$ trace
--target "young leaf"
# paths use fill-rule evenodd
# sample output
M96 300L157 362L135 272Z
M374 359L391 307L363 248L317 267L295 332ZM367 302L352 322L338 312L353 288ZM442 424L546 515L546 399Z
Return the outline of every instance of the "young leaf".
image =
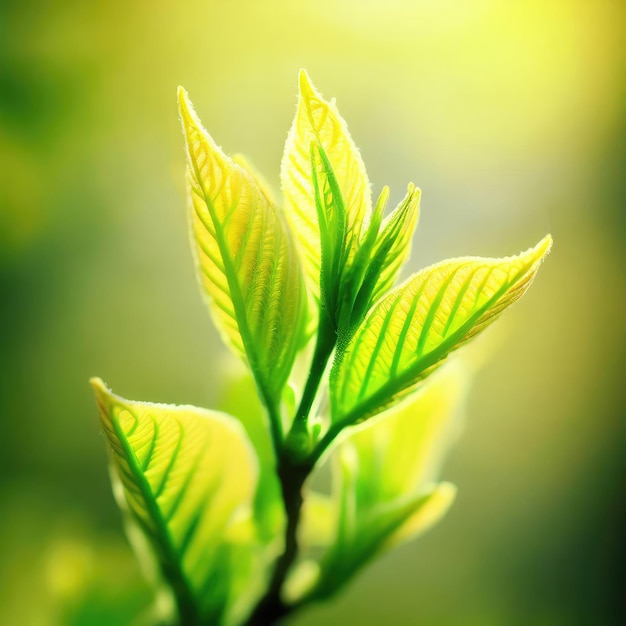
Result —
M269 183L263 174L242 154L237 153L232 155L233 162L245 170L248 174L255 182L260 191L264 194L269 204L273 206L277 206L276 200Z
M188 177L193 241L201 283L209 299L211 312L227 343L247 361L267 404L268 397L275 405L291 369L300 342L304 317L305 295L297 252L288 227L281 215L272 204L264 187L258 184L249 171L226 156L202 127L184 91L179 89L180 112L186 139L188 159Z
M456 495L456 486L448 482L443 482L438 484L422 498L425 498L420 506L415 508L405 517L403 522L395 528L393 532L388 534L381 546L381 550L389 550L417 537L437 524L446 514L454 502Z
M319 144L313 143L311 147L311 156L312 176L320 233L321 252L320 293L321 300L336 327L339 314L339 295L342 275L349 252L346 240L346 213L338 183L323 147Z
M163 577L173 591L181 618L185 624L223 623L232 612L246 612L240 601L251 601L239 593L244 579L256 568L250 560L262 561L262 546L258 543L251 509L259 475L254 452L241 425L228 415L187 406L175 406L127 401L111 393L98 378L91 381L99 406L101 422L109 445L112 466L121 483L130 514L143 532L156 556Z
M353 454L358 460L357 490L360 507L375 507L385 502L389 502L405 494L414 493L435 480L439 473L442 461L457 433L461 422L461 415L469 389L470 371L463 358L454 358L429 378L410 400L395 407L379 419L373 420L349 435L339 448L339 454Z
M393 409L386 415L350 432L334 453L334 481L332 498L328 501L316 496L316 506L303 509L303 539L305 544L323 546L326 538L327 551L324 555L317 585L312 593L319 596L331 595L366 563L378 554L414 537L436 523L451 505L456 489L448 483L434 484L442 459L458 428L459 416L469 384L469 370L462 361L457 360L450 363L430 379L410 401ZM328 532L328 521L322 525L322 510L335 529L334 536Z
M407 494L392 502L382 503L376 508L360 507L353 496L356 488L356 471L343 467L345 474L341 482L340 502L318 497L312 507L303 509L302 548L321 547L326 549L320 563L310 558L300 562L306 564L309 575L297 591L291 591L295 601L303 597L320 599L334 595L366 565L380 554L416 537L436 524L445 514L454 500L456 488L448 482L427 486L418 493ZM331 525L340 530L335 536L331 532ZM297 568L291 577L301 576ZM295 587L295 582L288 581L288 586Z
M360 155L349 134L345 122L340 116L334 103L325 101L312 84L305 71L301 70L299 78L299 98L296 115L287 140L281 166L281 184L284 195L286 214L297 236L304 259L305 274L311 291L318 301L320 296L320 272L321 264L320 237L311 168L311 145L314 141L323 147L334 170L347 214L347 228L346 237L357 243L363 223L368 220L371 209L371 192L364 165Z
M376 509L360 510L353 497L354 492L355 468L344 467L343 490L343 498L341 503L339 533L335 542L322 560L317 582L310 593L311 597L320 598L330 597L336 593L367 564L378 555L435 524L445 513L453 501L456 491L455 487L449 483L442 483L429 487L417 494L413 494Z
M311 147L311 157L313 184L321 239L321 273L320 280L321 300L331 318L339 336L345 341L359 324L375 300L392 286L404 262L408 257L419 212L420 190L409 184L407 196L383 222L382 216L388 195L388 189L383 189L370 223L358 242L354 241L354 233L347 238L346 212L336 176L324 149L320 144L313 143Z
M422 270L386 296L372 309L349 343L336 360L331 373L331 418L336 425L350 425L384 410L411 391L451 352L470 339L492 322L507 307L521 297L530 285L551 245L549 234L535 247L518 256L499 259L487 259L472 257L449 260Z
M412 239L418 222L421 193L413 184L409 184L406 196L388 217L384 219L371 265L375 267L380 264L380 269L370 301L374 303L393 286L404 263L408 260L411 250Z
M413 184L409 184L406 197L382 223L382 229L379 222L378 205L368 230L362 238L362 243L355 257L353 266L346 276L345 291L354 290L354 302L351 307L348 337L362 321L367 312L376 301L392 287L404 263L410 255L412 239L419 215L419 205L421 193ZM382 198L386 199L387 194L383 192ZM356 281L360 283L353 286Z

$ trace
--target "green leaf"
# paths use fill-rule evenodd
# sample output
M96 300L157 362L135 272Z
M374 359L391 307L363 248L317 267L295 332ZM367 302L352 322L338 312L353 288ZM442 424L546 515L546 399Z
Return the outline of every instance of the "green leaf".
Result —
M347 346L339 352L331 372L331 417L336 426L347 426L372 416L397 402L410 392L452 352L493 322L504 309L520 298L530 285L551 245L549 234L535 247L518 256L496 259L471 257L449 260L422 270L386 296L372 309Z
M276 405L292 367L296 352L302 340L306 300L297 251L288 226L271 201L265 185L256 181L248 167L242 167L226 156L203 128L183 90L179 89L180 112L187 145L189 193L193 244L201 283L208 298L212 315L226 342L248 363L266 402Z
M405 516L402 522L395 527L393 532L387 534L381 545L381 550L389 550L399 545L415 538L436 525L446 514L454 502L456 495L456 486L448 482L438 483L431 491L421 497L421 503L417 506L410 504L412 511Z
M287 216L298 238L299 247L303 255L305 273L309 287L316 300L320 298L321 245L311 167L311 144L316 143L322 146L334 170L345 208L347 221L346 237L354 235L357 241L363 225L369 218L371 210L371 192L363 161L348 132L347 125L340 116L333 101L327 102L314 87L305 71L301 70L299 78L299 98L296 115L287 140L281 166L281 182Z
M350 429L334 453L332 469L334 478L332 498L325 499L316 494L312 505L303 507L303 530L301 539L304 546L326 546L317 582L311 593L320 597L330 596L376 555L412 538L434 525L445 513L453 501L456 489L448 483L435 483L445 453L458 432L461 414L470 382L469 369L463 360L455 359L436 373L410 400L356 429Z
M373 420L349 433L339 449L341 455L351 455L357 459L357 496L360 508L373 508L384 502L389 502L405 494L414 493L437 479L445 453L458 433L470 381L470 371L463 359L455 358L431 376L411 398L392 409L378 419Z
M287 581L287 592L291 601L299 601L304 597L320 599L334 595L357 573L370 561L374 560L379 554L415 537L437 523L451 505L456 491L453 485L446 483L428 487L417 495L412 494L376 508L361 507L354 497L358 479L355 468L348 469L344 466L340 471L346 472L333 498L314 492L307 492L303 506L301 526L299 530L299 544L301 557ZM320 550L323 550L320 563Z
M413 236L418 222L421 191L411 183L408 187L406 196L394 210L383 222L369 271L377 278L370 301L375 302L392 287L396 280L402 267L410 255Z
M382 217L388 196L388 188L383 189L369 226L362 235L350 231L340 189L332 166L322 146L313 142L311 149L312 172L321 241L321 273L320 280L321 300L328 313L341 340L345 341L359 324L375 300L392 286L403 264L409 256L412 239L419 213L420 190L410 183L407 196L383 222Z
M321 241L320 295L322 303L336 327L338 318L340 314L340 303L339 298L342 274L349 254L350 246L355 242L346 240L347 228L346 214L341 193L331 165L323 148L320 144L312 143L311 148L311 157L312 175Z
M310 592L310 597L325 598L334 595L366 565L377 556L408 538L426 530L437 522L445 513L453 501L456 491L455 487L449 483L442 483L429 487L420 493L407 495L403 498L376 509L360 509L354 496L357 467L344 464L342 468L343 473L339 533L331 548L322 559L317 581Z
M410 255L412 239L418 221L421 192L413 184L409 184L406 197L402 201L380 224L385 203L388 196L388 188L383 189L368 230L363 237L352 266L345 279L345 291L354 290L347 335L349 337L362 321L368 311L377 300L393 286L403 265Z
M112 467L121 482L129 513L143 533L154 552L163 577L173 592L182 621L189 626L206 623L227 624L250 609L254 594L261 593L262 589L245 590L251 576L262 587L265 576L265 547L258 540L253 512L253 501L258 481L258 465L252 448L240 423L228 415L187 406L176 406L128 401L111 393L99 379L93 379L92 383L99 406L101 422L109 445Z

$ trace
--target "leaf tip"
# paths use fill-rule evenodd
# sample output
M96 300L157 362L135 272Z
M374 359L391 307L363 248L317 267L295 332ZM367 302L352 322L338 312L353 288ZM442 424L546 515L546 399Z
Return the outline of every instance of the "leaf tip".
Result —
M109 393L109 391L102 379L98 377L91 377L89 380L90 385L96 394L105 394Z
M189 99L187 91L181 86L177 86L177 99L181 116L184 116L185 113L188 112L189 106Z
M319 105L326 108L334 105L329 105L315 87L310 77L304 68L299 71L299 97L301 102L309 112L311 116L311 108Z
M183 128L186 132L190 126L202 127L196 114L192 103L186 90L180 85L177 90L178 103L180 116Z
M458 491L457 486L452 483L448 482L443 482L438 485L437 493L439 497L441 502L444 502L448 505L452 504L456 496Z
M301 95L310 97L314 92L314 88L311 80L305 68L300 68L298 76L298 82L299 88Z
M379 197L376 204L375 211L379 211L382 214L384 211L389 198L390 192L390 187L387 185L385 185L380 192Z
M454 484L447 482L441 482L433 490L425 503L418 512L411 525L411 535L416 536L427 530L439 522L449 510L455 500L457 492L457 488Z
M550 253L553 243L553 239L551 234L547 234L539 243L536 247L537 252L543 259Z
M552 236L548 234L540 240L538 244L521 255L521 256L529 261L531 265L537 268L545 259L551 250L553 242Z
M103 415L106 413L111 405L113 394L111 390L106 385L100 377L92 377L89 381L95 396L99 408Z
M409 183L407 187L407 194L413 204L419 206L421 200L422 190L418 187L416 187L413 183Z

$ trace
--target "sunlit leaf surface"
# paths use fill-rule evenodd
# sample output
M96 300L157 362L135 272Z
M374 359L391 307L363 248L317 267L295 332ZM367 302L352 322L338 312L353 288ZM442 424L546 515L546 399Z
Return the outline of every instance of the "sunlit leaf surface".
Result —
M371 208L371 191L362 159L348 132L346 124L339 114L333 100L327 103L313 85L303 69L299 79L299 97L296 115L287 140L281 167L281 183L284 196L286 214L297 234L305 265L305 270L312 293L319 299L319 287L321 259L320 246L320 232L318 224L311 170L311 143L315 142L323 147L335 173L347 215L347 236L354 236L356 242L364 222L368 219Z
M375 414L397 401L428 375L449 353L470 339L492 322L507 307L521 297L531 283L541 263L551 246L551 239L548 235L535 247L517 256L500 259L487 259L472 257L448 260L420 271L386 296L373 308L346 348L339 356L331 374L331 405L333 422L352 423Z
M256 181L247 165L240 165L225 155L203 128L182 88L179 93L181 116L187 144L189 193L192 216L192 236L201 283L209 299L213 316L227 343L247 361L263 392L276 399L289 374L301 336L306 301L298 256L292 236L284 219L272 203L265 185Z
M248 598L232 596L240 593L242 584L252 573L262 584L261 547L258 543L252 511L258 475L257 460L243 428L235 419L225 414L186 406L175 406L127 401L111 393L98 378L92 381L99 407L101 421L110 449L112 465L121 482L130 515L144 533L156 556L163 576L173 591L184 623L194 624L202 618L216 624L225 623L228 612L246 610L240 606Z

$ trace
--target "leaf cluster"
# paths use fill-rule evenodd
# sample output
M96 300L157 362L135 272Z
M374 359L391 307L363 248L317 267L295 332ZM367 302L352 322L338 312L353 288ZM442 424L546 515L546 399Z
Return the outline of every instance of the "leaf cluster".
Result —
M467 387L467 373L458 359L435 374L451 353L476 336L527 290L552 243L549 236L519 256L497 259L470 257L448 260L415 273L394 288L402 267L408 258L419 213L421 191L409 183L405 198L386 215L389 188L384 188L374 205L363 161L333 101L325 101L302 70L299 80L299 100L281 164L282 206L278 206L264 182L244 160L227 156L203 127L184 90L179 89L179 104L187 154L187 183L192 248L199 282L214 322L228 347L246 364L262 405L265 428L249 428L249 418L191 407L132 402L113 394L98 378L93 381L110 455L114 489L139 553L154 564L155 583L172 601L174 619L187 626L270 624L311 601L332 596L373 556L422 532L442 517L454 498L455 487L435 480ZM334 481L329 495L312 491L309 477L329 458ZM302 381L297 373L303 363L307 373Z

